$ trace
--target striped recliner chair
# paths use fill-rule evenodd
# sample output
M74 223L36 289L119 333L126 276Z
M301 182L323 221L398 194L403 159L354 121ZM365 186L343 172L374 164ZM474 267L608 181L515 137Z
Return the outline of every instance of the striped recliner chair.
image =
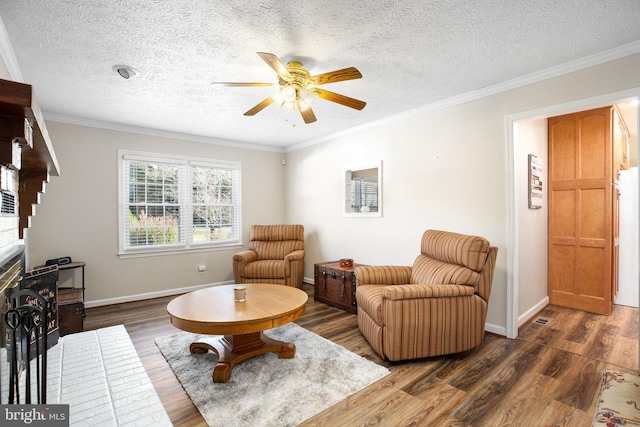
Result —
M414 262L413 266L361 266L355 268L358 325L360 330L375 351L384 359L395 361L435 356L466 351L481 345L483 341L488 302L494 272L497 249L484 238L428 229L423 235L421 243L421 253Z
M297 224L291 225L251 225L249 248L233 255L233 270L235 283L256 283L277 284L298 287L302 285L304 274L304 226Z

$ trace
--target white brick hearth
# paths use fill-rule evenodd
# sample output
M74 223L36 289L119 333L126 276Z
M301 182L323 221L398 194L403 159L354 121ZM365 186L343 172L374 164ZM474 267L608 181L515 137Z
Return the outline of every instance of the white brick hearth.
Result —
M106 328L63 336L57 345L51 348L48 353L48 390L47 401L51 404L61 403L70 405L70 426L172 426L171 422L140 360L124 326L120 325Z

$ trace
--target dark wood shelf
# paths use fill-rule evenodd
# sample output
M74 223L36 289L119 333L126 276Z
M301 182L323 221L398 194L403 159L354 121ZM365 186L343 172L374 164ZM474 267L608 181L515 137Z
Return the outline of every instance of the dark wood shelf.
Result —
M3 115L27 119L33 130L33 148L31 149L25 147L22 152L22 161L23 169L30 170L47 171L51 176L59 176L59 167L50 138L47 131L42 113L34 97L32 86L27 84L0 79L0 114Z
M50 176L59 176L59 165L40 109L34 97L32 85L0 79L0 146L0 157L4 163L10 164L17 152L21 159L18 165L8 165L15 169L19 169L19 237L23 238L24 230L30 226L30 217L34 215L34 205L38 204L40 193L44 193L44 184L48 182ZM26 143L24 127L25 118L32 130L32 146Z

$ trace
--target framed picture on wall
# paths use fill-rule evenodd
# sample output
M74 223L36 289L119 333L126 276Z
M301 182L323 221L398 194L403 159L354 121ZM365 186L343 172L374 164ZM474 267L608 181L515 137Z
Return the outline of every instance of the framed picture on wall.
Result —
M528 207L531 209L540 209L542 206L542 199L543 195L542 188L542 162L538 157L532 154L528 154Z

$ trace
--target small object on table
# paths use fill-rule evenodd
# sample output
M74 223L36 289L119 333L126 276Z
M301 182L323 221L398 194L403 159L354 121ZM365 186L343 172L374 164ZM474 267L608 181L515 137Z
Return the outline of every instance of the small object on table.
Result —
M348 259L344 258L346 259L340 259L340 266L343 267L349 267L347 268L353 267L353 263L354 263L353 259Z
M237 302L242 302L246 300L246 286L240 285L235 285L234 288L234 300Z

